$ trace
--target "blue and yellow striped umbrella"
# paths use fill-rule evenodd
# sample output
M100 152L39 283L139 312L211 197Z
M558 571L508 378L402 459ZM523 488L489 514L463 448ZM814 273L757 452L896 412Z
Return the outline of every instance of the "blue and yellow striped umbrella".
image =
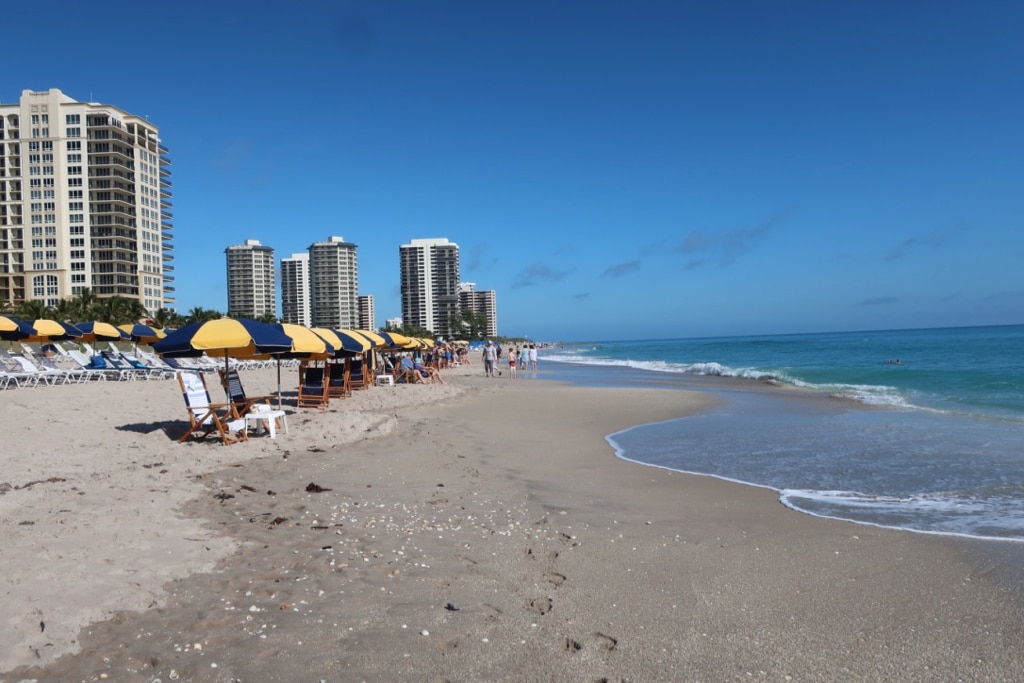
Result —
M76 323L75 326L83 333L80 340L88 342L101 341L117 341L128 340L128 336L120 329L109 323L96 321L94 322L86 322Z
M166 337L168 335L163 330L139 323L128 323L117 326L122 332L135 343L150 344Z
M75 340L83 337L83 332L73 325L60 321L45 319L38 319L27 323L33 328L33 334L26 338L25 341L34 342L43 342L65 340Z
M372 348L371 342L354 330L346 329L335 329L334 331L343 343L343 350L350 353L364 353L368 351Z
M34 331L30 324L17 318L10 316L0 316L0 339L11 341L21 340L32 335Z
M222 318L215 320L188 324L170 333L163 339L153 344L152 348L161 356L172 357L201 356L204 352L211 356L224 356L226 368L228 356L251 357L261 354L279 354L291 352L292 340L278 326L249 319Z

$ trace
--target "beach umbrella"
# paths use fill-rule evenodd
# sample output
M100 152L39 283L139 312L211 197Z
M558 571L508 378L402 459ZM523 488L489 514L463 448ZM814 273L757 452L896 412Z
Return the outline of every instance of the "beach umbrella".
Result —
M129 339L136 343L150 344L166 337L167 333L163 330L139 323L128 323L117 326Z
M287 357L293 357L302 358L318 356L324 358L334 353L336 349L334 344L314 330L301 325L286 323L282 323L278 325L286 335L292 339L293 343L291 350L286 354L278 354Z
M82 333L80 341L90 342L101 341L120 341L128 339L128 336L118 328L109 323L97 321L93 322L86 322L76 323L75 325Z
M44 342L66 340L77 340L83 336L83 332L73 325L64 322L47 319L37 319L28 323L34 332L24 341L35 342Z
M34 332L33 328L26 322L11 316L0 316L0 339L10 341L14 341L26 338L32 335Z
M310 330L333 348L332 355L342 348L343 342L333 330L327 328L315 327Z
M385 340L385 346L391 350L408 349L414 348L418 345L409 337L395 332L382 332L378 334Z
M333 329L335 333L343 343L343 350L352 353L365 353L371 349L372 345L370 341L356 331L348 329Z
M277 382L278 410L282 405L281 376L281 358L300 358L304 359L317 358L323 359L333 354L335 347L327 340L320 336L313 330L304 326L290 323L280 323L275 325L293 341L290 351L273 354L277 367Z
M363 329L356 329L355 332L369 340L374 347L383 347L387 345L387 341L380 335L378 333Z
M213 357L224 357L225 370L229 369L229 356L250 358L262 354L274 354L291 352L293 341L283 332L279 326L244 318L223 318L214 320L188 324L170 333L163 339L152 344L152 348L160 355L173 358L178 357L201 356L204 352Z

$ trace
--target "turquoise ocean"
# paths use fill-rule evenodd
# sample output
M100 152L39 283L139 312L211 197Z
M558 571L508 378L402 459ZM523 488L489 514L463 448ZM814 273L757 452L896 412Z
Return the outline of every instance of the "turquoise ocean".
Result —
M540 367L545 377L584 386L641 386L713 392L717 406L702 414L632 428L606 437L621 458L653 466L716 477L775 490L782 504L807 514L918 532L1005 541L1024 541L1024 325L1006 326L739 337L556 344L540 351Z

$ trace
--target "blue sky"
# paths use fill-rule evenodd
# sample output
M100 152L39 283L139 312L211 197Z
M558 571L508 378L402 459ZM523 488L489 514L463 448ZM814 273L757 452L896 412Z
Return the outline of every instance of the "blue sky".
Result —
M447 237L461 246L462 279L497 292L499 333L562 340L681 337L1024 323L1024 79L1024 4L1017 2L540 2L418 1L245 3L182 2L114 7L60 1L5 7L6 53L3 102L15 102L22 89L59 88L72 98L113 104L157 124L172 159L177 307L226 309L224 248L251 238L273 247L279 259L335 234L359 245L360 291L376 297L378 324L399 314L398 247L414 238Z

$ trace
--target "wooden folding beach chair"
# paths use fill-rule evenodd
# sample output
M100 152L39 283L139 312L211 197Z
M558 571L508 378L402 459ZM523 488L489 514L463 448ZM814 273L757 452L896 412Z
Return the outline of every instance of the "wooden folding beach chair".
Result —
M363 389L369 386L364 367L364 359L361 357L346 358L345 364L349 374L349 381L351 389Z
M328 386L328 394L329 398L344 398L351 395L352 389L349 370L347 364L342 362L327 362Z
M225 445L247 440L246 423L239 415L232 404L212 404L204 376L196 372L180 372L177 377L187 407L190 425L187 431L178 440L180 444L193 435L204 438L215 432Z
M300 381L298 390L297 407L314 407L325 410L329 403L329 387L324 366L304 364L300 365L299 372Z
M234 407L238 415L243 416L251 411L254 405L261 404L272 405L272 397L266 396L247 397L236 368L218 370L222 386L224 387L228 400Z

